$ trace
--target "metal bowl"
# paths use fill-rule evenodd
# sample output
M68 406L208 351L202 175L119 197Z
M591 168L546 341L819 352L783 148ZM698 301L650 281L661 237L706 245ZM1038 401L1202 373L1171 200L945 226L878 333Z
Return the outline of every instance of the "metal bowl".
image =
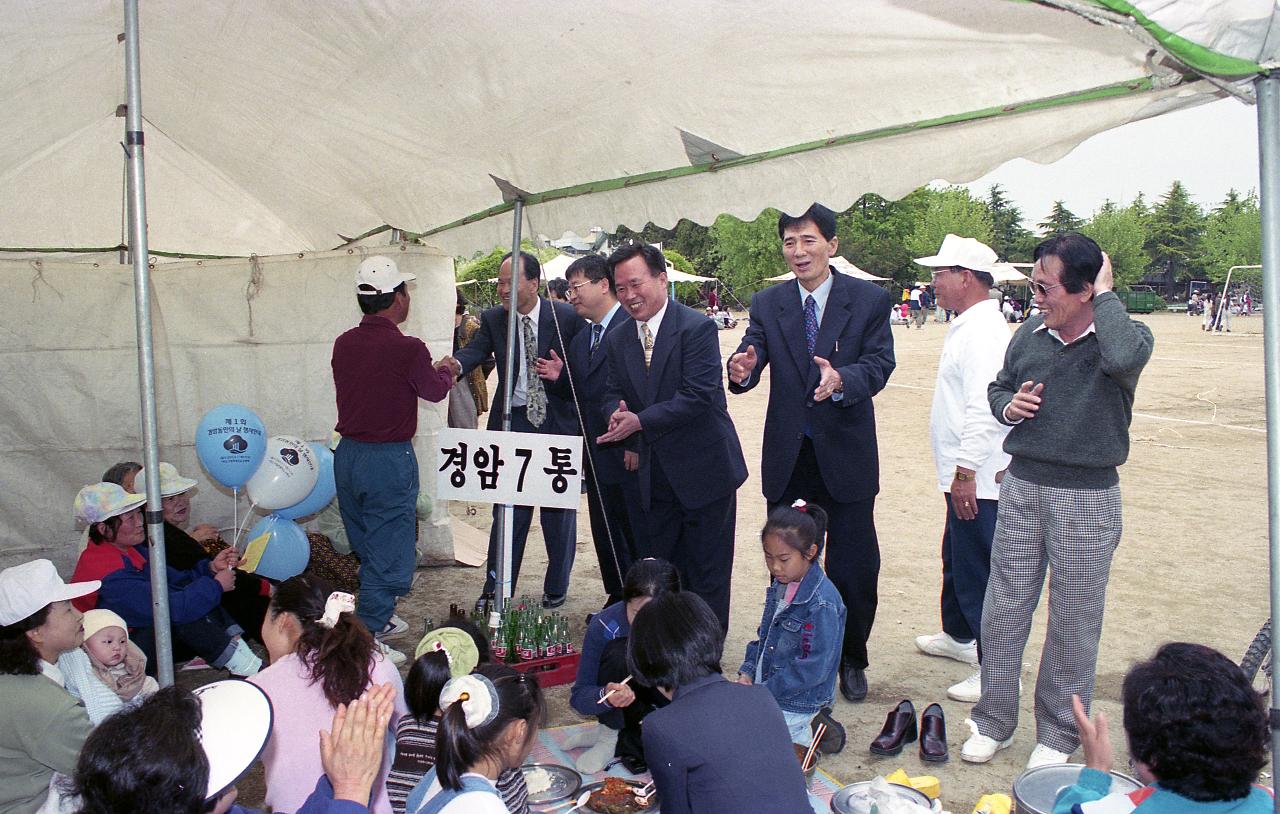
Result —
M527 783L528 774L533 770L542 770L548 772L550 785L547 789L535 794L531 792L528 797L529 804L542 805L569 799L578 793L582 785L582 776L572 768L556 764L541 763L523 764L521 770L525 774Z
M842 787L831 799L830 810L836 814L869 814L872 808L872 801L868 793L872 781L861 781ZM898 784L890 783L889 786L896 796L930 810L933 802L923 793L911 787Z
M1079 764L1058 764L1039 767L1025 771L1013 782L1012 793L1014 811L1020 814L1051 814L1058 793L1063 789L1076 783L1083 766ZM1113 771L1110 792L1129 793L1142 787L1141 783L1132 777Z

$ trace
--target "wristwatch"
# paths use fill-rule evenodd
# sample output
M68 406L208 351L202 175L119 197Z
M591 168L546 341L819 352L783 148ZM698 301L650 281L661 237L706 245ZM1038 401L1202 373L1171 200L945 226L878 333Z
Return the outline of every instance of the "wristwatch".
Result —
M970 475L962 472L957 469L954 475L955 480L962 482L966 482L975 480L974 475Z

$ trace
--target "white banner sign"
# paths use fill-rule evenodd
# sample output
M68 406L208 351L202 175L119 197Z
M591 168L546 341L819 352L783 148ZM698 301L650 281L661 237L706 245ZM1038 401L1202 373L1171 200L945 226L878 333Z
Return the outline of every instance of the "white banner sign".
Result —
M435 439L439 454L437 478L438 499L473 501L556 508L577 509L580 502L582 470L582 438L575 436L442 428Z

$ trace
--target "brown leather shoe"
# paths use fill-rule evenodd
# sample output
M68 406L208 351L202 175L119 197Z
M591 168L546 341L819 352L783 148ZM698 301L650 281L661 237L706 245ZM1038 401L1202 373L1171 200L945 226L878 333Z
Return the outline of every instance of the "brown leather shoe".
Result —
M943 710L939 704L933 702L921 714L919 727L920 731L919 752L921 761L939 763L948 761L948 748L945 725L945 718Z
M881 733L870 745L870 752L877 755L888 756L896 756L901 752L905 744L916 741L918 734L916 715L912 702L908 699L901 701L889 714Z

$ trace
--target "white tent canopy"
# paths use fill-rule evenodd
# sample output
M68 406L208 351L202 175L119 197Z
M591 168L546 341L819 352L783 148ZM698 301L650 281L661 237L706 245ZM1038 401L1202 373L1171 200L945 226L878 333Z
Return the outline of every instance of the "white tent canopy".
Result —
M830 259L830 264L837 272L863 280L874 281L882 281L890 278L878 276L865 271L841 256L835 256ZM783 274L768 278L767 281L782 281L794 279L794 274L789 271Z
M454 254L508 243L511 225L504 198L523 196L529 234L557 234L584 223L671 226L682 216L706 224L723 211L750 220L768 205L796 212L816 200L841 210L869 190L894 198L934 178L969 181L1014 156L1052 161L1095 132L1222 95L1217 87L1147 60L1149 45L1121 26L1101 25L1053 6L1000 0L845 0L812 10L823 22L803 36L778 36L776 3L766 0L715 0L682 6L677 22L665 6L591 0L485 5L231 0L216 4L148 3L141 10L141 43L150 245L153 252L269 254L322 249L386 224L417 232ZM122 242L122 60L120 7L115 2L38 4L0 0L6 23L0 35L0 89L7 106L0 128L0 183L14 192L0 204L0 247L108 248ZM1151 6L1191 8L1187 20L1218 20L1251 3L1152 2ZM613 77L627 78L611 92L609 108L548 106L549 98L588 98ZM508 42L543 43L539 48L484 47ZM807 115L761 115L782 105ZM1254 48L1260 58L1275 45L1265 41Z
M543 279L557 279L565 277L567 269L577 258L562 253L548 261L541 264Z

